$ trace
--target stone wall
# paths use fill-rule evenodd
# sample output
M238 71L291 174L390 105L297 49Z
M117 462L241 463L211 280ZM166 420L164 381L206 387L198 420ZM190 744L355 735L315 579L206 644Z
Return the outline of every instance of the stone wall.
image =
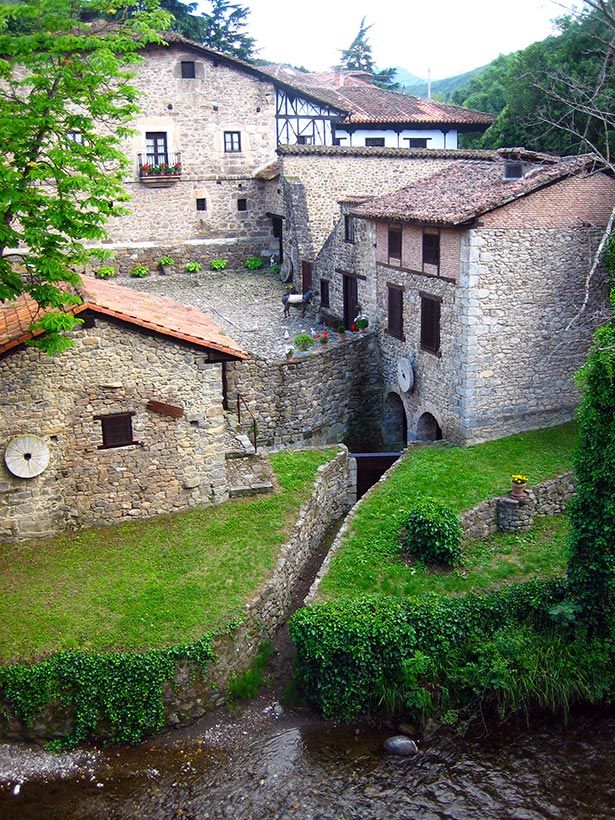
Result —
M259 448L274 448L325 444L343 441L373 441L377 435L381 411L382 393L381 373L378 346L373 332L349 334L340 342L336 339L325 350L320 344L318 350L287 360L270 361L254 356L247 362L229 364L227 368L230 406L235 406L237 391L241 394L257 422ZM241 421L249 425L250 417L244 414Z
M310 497L302 507L287 541L281 550L273 572L255 596L245 607L245 614L240 626L232 633L220 637L213 643L219 661L208 671L203 680L194 676L186 665L179 664L172 683L164 689L165 715L164 726L168 728L189 724L223 701L231 678L250 667L264 640L272 638L290 615L293 590L332 524L347 512L354 491L347 450L342 446L339 453L328 463L319 467L314 487ZM71 728L71 715L55 703L34 721L33 727L27 728L18 720L8 717L0 711L0 736L12 739L45 740L67 734Z
M50 449L50 464L43 474L31 479L18 479L0 464L0 542L51 534L72 527L140 518L224 500L227 496L223 438L223 417L220 364L207 364L206 352L96 318L94 327L74 332L75 347L53 359L30 347L14 351L0 360L2 379L0 445L2 453L13 436L29 433L40 437ZM95 416L132 411L134 445L102 450L102 426ZM181 419L159 414L146 409L149 399L182 407L185 411Z

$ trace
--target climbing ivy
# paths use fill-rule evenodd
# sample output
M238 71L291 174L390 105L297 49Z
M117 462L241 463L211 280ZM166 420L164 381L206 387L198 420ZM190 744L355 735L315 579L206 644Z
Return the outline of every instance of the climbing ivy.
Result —
M30 726L46 707L56 702L73 712L72 731L60 740L50 744L50 748L73 748L91 736L108 736L112 743L139 743L145 736L161 729L164 721L163 684L171 682L178 663L186 662L195 674L203 674L215 657L212 647L212 637L208 634L195 643L137 653L92 653L80 651L59 653L37 664L14 664L0 668L0 693L9 710Z

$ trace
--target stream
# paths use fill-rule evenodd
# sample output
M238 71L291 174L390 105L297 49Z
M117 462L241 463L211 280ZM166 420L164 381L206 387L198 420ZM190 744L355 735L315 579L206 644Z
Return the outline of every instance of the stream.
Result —
M420 754L411 758L392 757L382 750L382 740L394 733L390 728L361 724L336 726L317 720L305 710L283 710L261 697L237 718L218 714L188 728L158 736L136 748L93 749L61 757L56 771L38 772L15 788L23 775L2 781L2 746L0 750L0 818L12 818L201 818L615 818L615 711L579 709L565 725L546 719L530 728L519 727L472 739L444 736L419 741Z

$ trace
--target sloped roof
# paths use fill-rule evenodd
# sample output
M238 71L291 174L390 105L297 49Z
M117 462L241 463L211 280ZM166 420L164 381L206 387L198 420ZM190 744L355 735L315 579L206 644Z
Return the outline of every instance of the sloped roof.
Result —
M197 309L183 305L165 297L151 295L123 286L83 276L83 285L79 288L83 303L65 308L76 315L86 310L120 320L130 325L147 329L168 337L205 349L218 351L237 359L246 359L249 355L208 316ZM28 294L24 294L16 300L0 302L0 354L20 345L34 337L29 325L45 313Z
M373 199L353 210L353 215L381 220L400 221L411 221L444 225L460 225L471 221L480 215L531 193L542 187L578 173L595 165L595 159L590 155L557 159L551 157L549 163L535 166L528 171L522 179L504 180L504 159L499 155L492 159L455 161L435 173L391 194Z

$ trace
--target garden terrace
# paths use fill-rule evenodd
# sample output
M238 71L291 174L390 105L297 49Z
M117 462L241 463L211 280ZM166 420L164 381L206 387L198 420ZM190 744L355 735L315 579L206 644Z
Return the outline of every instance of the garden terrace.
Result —
M485 541L475 541L465 545L461 568L446 571L427 568L419 562L402 562L398 536L410 503L423 498L432 498L458 513L471 509L488 498L505 495L510 489L510 476L515 473L526 473L532 485L570 470L576 434L575 424L528 432L466 448L435 445L414 449L393 468L384 482L378 486L358 509L350 527L318 590L318 600L356 597L377 592L398 597L420 596L430 593L457 594L491 589L505 582L526 580L534 576L549 577L563 574L565 565L565 523L561 515L541 520L531 532L512 536L498 534Z
M242 499L217 506L108 527L85 530L48 539L0 547L0 571L4 580L0 606L0 662L35 659L54 652L77 649L95 651L149 649L196 641L209 631L219 630L236 617L270 574L300 508L312 491L318 467L333 458L334 450L311 450L270 456L279 489L264 497Z

